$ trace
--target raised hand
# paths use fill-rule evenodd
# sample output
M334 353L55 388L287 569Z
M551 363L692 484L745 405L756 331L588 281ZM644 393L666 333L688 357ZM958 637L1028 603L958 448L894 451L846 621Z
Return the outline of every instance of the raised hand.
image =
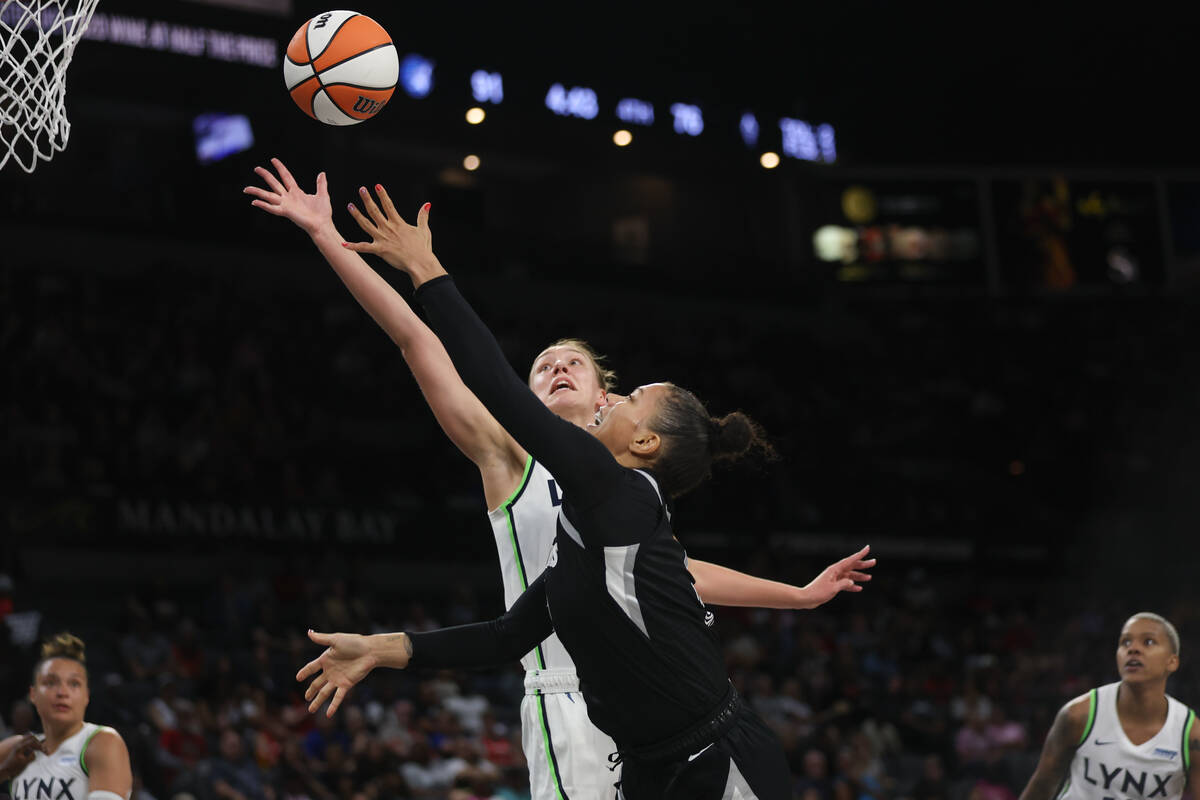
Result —
M267 189L256 186L246 186L243 192L254 197L252 205L274 215L287 218L311 235L315 234L323 225L332 224L332 214L325 173L321 171L316 180L316 194L309 194L300 188L290 172L278 158L272 158L271 162L278 173L278 177L266 168L256 166L255 171L266 184Z
M361 253L371 253L379 256L392 266L407 272L416 284L444 271L433 252L431 231L428 222L431 205L427 202L418 211L416 225L410 225L400 216L383 186L377 183L375 189L379 197L378 205L364 186L359 188L361 202L368 216L364 216L354 203L348 204L348 210L359 225L371 238L370 242L346 242L343 247Z
M326 715L331 718L351 688L363 679L378 663L367 638L361 635L340 633L330 634L318 633L310 630L307 635L315 643L326 646L326 650L297 673L297 682L315 675L305 693L305 699L310 701L309 712L314 713L326 700L330 700Z
M871 575L864 571L874 566L877 559L866 557L870 550L869 545L856 553L830 565L805 587L807 598L812 604L810 608L824 604L841 592L857 592L862 591L861 583L871 580Z

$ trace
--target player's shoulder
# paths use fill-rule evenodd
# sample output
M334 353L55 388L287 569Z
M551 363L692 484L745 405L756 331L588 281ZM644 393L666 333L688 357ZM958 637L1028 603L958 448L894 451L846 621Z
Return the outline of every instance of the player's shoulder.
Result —
M94 729L88 734L85 747L86 756L89 760L96 756L103 757L109 754L117 755L127 750L124 740L117 729L103 725L95 725Z
M1064 725L1073 740L1083 736L1085 731L1090 728L1095 719L1096 709L1098 702L1098 689L1092 689L1066 702L1059 710L1056 724Z

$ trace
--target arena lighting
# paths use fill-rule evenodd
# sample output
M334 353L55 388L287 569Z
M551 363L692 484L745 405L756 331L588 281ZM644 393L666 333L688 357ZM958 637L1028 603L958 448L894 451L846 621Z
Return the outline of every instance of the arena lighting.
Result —
M590 120L595 118L599 112L599 102L595 91L587 87L573 87L569 90L559 83L555 83L549 88L545 100L545 106L558 116L568 116Z
M654 109L652 103L634 98L624 98L618 102L616 109L616 117L625 123L647 126L652 125L654 121Z
M426 98L432 90L434 75L434 62L418 54L407 54L400 64L400 82L406 93L411 97L418 99Z
M467 122L472 125L477 125L483 122L486 117L486 113L483 108L477 107L471 107L466 113L465 117Z
M463 161L463 167L468 171L475 171L480 167L481 163L480 158L477 156L472 154L466 156Z
M503 99L503 83L500 72L490 73L484 70L477 70L471 75L470 80L473 96L476 102L499 104Z
M678 133L697 137L704 129L702 110L697 106L683 103L674 103L670 109L674 117L674 130Z
M774 169L780 164L780 158L778 154L772 151L765 151L760 157L760 164L766 169Z
M632 135L630 131L623 129L616 131L613 135L613 142L619 147L624 147L628 145L632 142Z
M803 120L782 118L779 122L782 138L782 150L785 155L801 160L816 161L820 158L820 151L816 135L811 125Z
M757 144L759 136L759 124L755 115L750 112L746 112L742 116L739 122L739 129L744 144L749 148L754 148Z

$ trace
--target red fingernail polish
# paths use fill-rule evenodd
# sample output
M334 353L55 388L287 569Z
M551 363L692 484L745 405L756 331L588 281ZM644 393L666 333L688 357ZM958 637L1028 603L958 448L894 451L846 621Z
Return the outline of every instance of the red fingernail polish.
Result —
M383 188L381 184L377 183L375 186L375 191L379 192L383 190Z
M431 209L431 203L427 202L424 207L425 210L428 211Z

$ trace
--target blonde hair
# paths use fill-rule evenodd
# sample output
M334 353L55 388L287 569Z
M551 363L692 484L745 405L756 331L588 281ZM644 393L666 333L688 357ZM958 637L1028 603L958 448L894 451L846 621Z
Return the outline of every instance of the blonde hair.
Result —
M40 655L33 672L35 682L37 673L45 662L57 658L62 658L75 661L86 669L85 643L78 637L64 630L42 644Z
M591 362L599 384L606 393L611 391L616 387L617 377L616 372L604 365L606 357L596 352L592 346L584 340L576 338L562 338L545 347L538 355L539 359L546 351L559 347L568 347L583 353Z

